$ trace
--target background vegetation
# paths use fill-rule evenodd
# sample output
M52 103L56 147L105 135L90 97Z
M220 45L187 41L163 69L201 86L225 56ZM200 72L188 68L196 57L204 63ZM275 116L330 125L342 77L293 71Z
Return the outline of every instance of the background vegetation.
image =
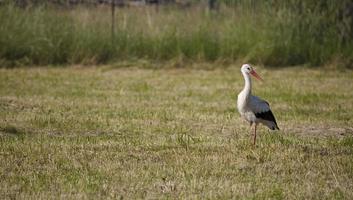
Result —
M20 8L12 4L3 4L0 8L0 66L79 64L101 64L109 62L143 59L158 61L217 61L223 63L241 61L274 66L307 64L315 66L334 63L341 66L352 67L353 54L352 25L352 19L349 13L349 1L275 1L222 1L217 10L210 11L204 7L194 5L182 8L172 7L139 7L119 8L116 13L115 30L115 37L112 36L111 25L111 15L109 7L101 6L96 7L88 6L82 6L70 8L50 5L40 5L24 8Z

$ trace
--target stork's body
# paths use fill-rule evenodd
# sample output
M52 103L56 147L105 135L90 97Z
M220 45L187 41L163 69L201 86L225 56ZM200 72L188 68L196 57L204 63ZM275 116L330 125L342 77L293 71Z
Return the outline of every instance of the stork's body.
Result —
M244 89L240 92L238 96L237 103L238 110L242 117L250 123L250 127L255 123L254 134L254 145L256 142L256 128L259 123L263 124L272 130L279 129L277 123L268 103L264 100L263 100L258 97L251 94L251 90L252 86L251 81L250 74L257 78L261 80L258 74L253 70L251 66L247 64L244 64L241 69L245 82Z

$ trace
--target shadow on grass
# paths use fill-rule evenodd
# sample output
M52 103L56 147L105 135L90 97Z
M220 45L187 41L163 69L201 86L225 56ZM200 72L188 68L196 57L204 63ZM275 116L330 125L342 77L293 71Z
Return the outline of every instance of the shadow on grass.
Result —
M0 127L0 132L2 132L6 134L17 136L24 136L26 133L26 131L18 127L11 125L7 125L3 127Z

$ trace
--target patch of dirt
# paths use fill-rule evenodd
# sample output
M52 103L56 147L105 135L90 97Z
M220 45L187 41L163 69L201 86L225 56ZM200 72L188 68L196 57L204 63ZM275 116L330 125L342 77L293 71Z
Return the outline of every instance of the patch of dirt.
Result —
M283 131L305 136L324 137L332 137L332 136L336 137L353 136L353 127L329 127L311 126L304 126L300 127L294 127L288 128L285 130Z

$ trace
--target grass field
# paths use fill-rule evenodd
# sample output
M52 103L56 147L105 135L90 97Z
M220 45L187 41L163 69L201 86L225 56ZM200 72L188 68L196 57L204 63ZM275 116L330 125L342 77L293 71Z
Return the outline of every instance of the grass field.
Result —
M175 69L120 68L122 66L53 68L30 68L0 69L0 199L45 199L54 198L75 199L79 198L162 199L172 198L221 199L237 198L252 199L353 199L353 71L321 70L295 67L276 70L257 67L257 71L266 81L262 83L255 81L254 93L268 100L271 104L281 130L273 133L261 126L256 148L252 144L248 124L241 120L235 108L236 96L243 86L243 81L237 65L224 69L203 70L198 68L208 68L206 66Z

